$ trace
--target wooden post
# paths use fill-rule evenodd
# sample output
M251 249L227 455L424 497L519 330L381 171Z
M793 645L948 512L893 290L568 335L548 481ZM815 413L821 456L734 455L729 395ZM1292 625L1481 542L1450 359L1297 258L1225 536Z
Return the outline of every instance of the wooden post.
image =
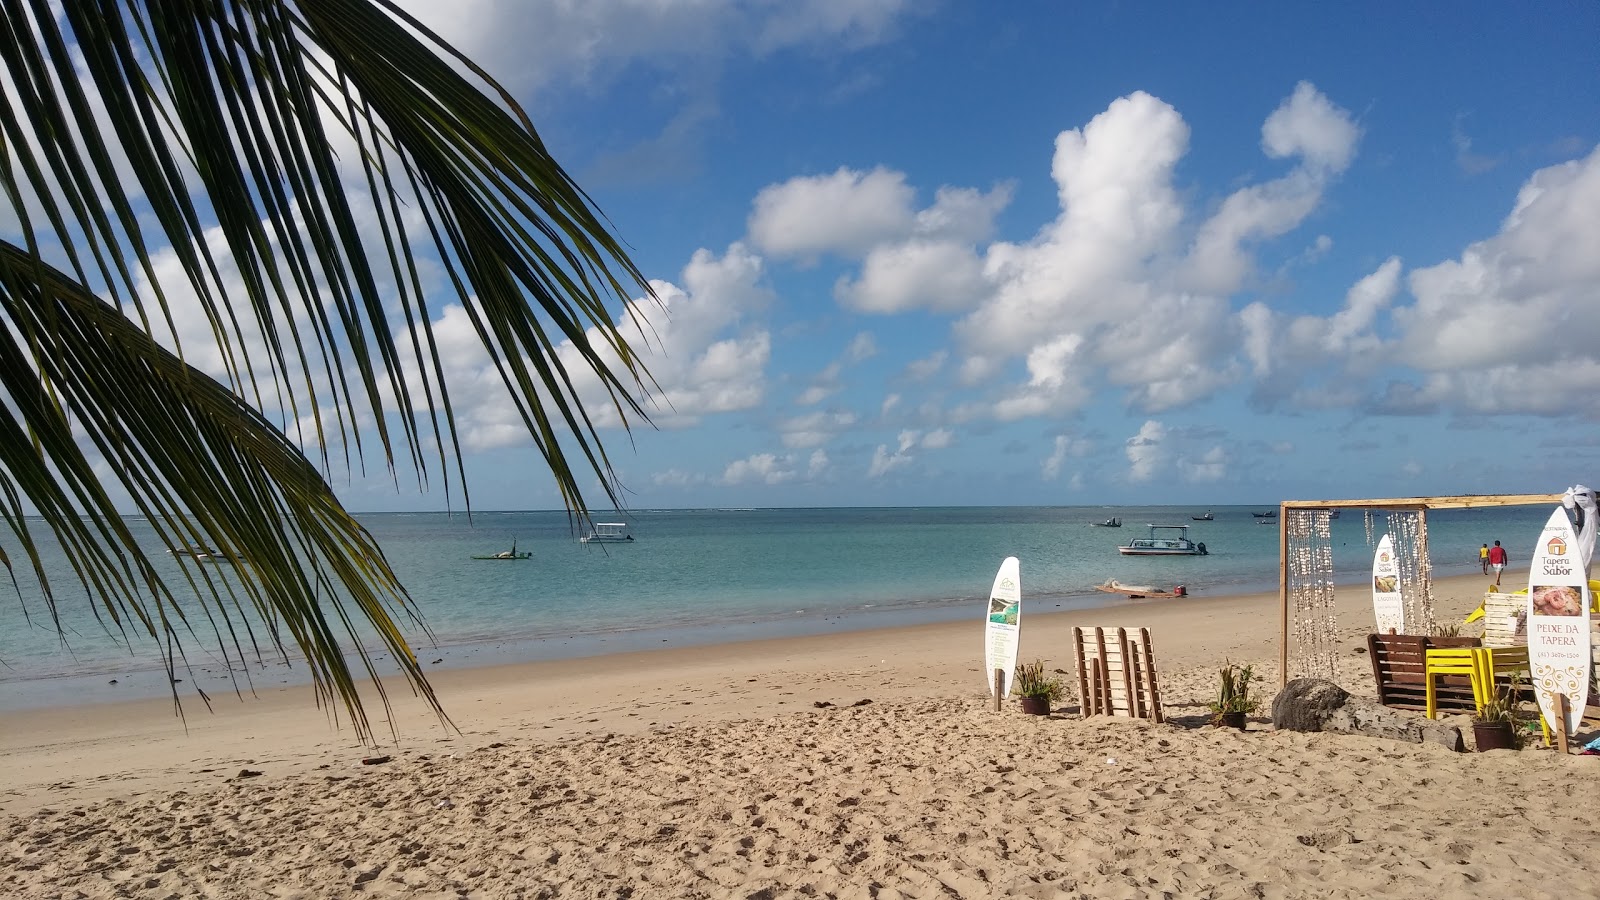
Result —
M1003 697L1005 689L1005 673L1004 669L996 668L993 673L993 692L992 711L997 712L1002 710Z
M1286 687L1289 679L1288 652L1290 633L1290 606L1287 572L1288 551L1287 522L1288 509L1286 504L1280 503L1279 520L1279 545L1280 555L1279 578L1280 610L1280 688Z
M1569 701L1566 694L1557 692L1554 696L1553 703L1556 721L1552 723L1555 739L1559 752L1563 754L1570 754L1568 731Z

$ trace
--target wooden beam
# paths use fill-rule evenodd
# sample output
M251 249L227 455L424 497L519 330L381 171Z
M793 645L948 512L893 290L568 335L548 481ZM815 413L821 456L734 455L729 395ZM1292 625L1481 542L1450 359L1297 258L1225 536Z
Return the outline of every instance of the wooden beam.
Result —
M1516 494L1512 495L1465 495L1378 499L1302 500L1283 501L1280 505L1283 510L1294 509L1350 508L1365 509L1436 509L1536 505L1560 503L1564 494Z

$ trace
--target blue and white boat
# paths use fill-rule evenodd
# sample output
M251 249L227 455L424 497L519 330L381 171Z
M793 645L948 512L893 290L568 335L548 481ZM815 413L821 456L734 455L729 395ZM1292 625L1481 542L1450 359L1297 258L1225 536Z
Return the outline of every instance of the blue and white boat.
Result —
M1188 525L1165 525L1149 524L1150 533L1147 538L1132 539L1127 545L1119 545L1117 549L1121 555L1151 556L1206 555L1208 552L1204 543L1195 543L1187 538Z

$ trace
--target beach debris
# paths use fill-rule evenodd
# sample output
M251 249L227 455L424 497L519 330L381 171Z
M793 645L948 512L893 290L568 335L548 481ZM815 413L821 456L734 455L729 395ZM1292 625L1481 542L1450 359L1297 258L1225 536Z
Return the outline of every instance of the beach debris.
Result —
M258 770L241 769L236 777L239 778L247 778L260 776L264 773Z
M833 704L829 701L814 701L813 706L820 709L833 707Z
M387 755L367 757L361 760L362 765L374 765L386 763L391 760L391 756Z
M438 658L433 660L431 664L439 664L443 662L443 658Z
M1106 764L1112 766L1117 765L1117 760L1113 757L1107 757L1106 760Z
M437 808L442 809L450 809L454 807L453 801L450 798L446 797L440 799L436 804Z
M852 704L853 707L859 707L871 704L872 700L869 698L864 698L857 701Z

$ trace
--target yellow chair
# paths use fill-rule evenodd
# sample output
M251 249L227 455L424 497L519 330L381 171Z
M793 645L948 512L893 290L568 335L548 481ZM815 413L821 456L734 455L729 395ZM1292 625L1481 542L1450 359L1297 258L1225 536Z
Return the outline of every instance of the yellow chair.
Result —
M1425 652L1424 672L1425 690L1425 715L1431 719L1437 718L1437 698L1436 679L1441 676L1466 675L1470 680L1474 702L1477 707L1483 706L1487 699L1482 674L1479 648L1462 647L1458 648L1428 648Z

